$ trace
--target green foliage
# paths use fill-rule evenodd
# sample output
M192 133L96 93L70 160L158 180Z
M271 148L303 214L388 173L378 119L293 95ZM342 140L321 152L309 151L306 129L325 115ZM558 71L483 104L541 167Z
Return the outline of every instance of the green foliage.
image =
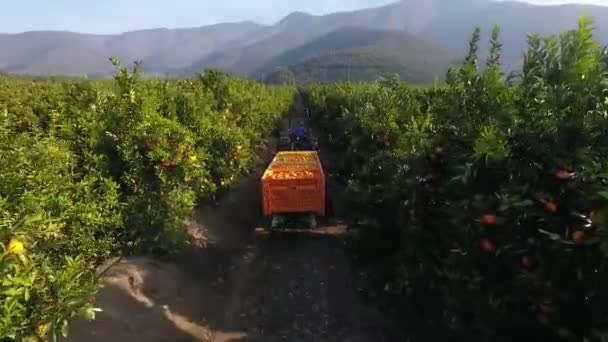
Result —
M416 308L415 318L433 326L441 339L488 341L539 340L604 340L608 335L608 299L602 294L607 284L606 196L608 103L606 99L608 67L606 54L593 39L590 19L580 18L578 29L565 32L558 37L530 35L523 68L515 83L500 73L499 28L492 33L492 50L484 72L478 70L477 52L481 33L475 29L470 45L470 51L462 66L449 72L447 86L422 89L409 87L395 82L314 86L308 89L307 100L313 108L314 118L332 140L343 180L349 187L356 213L355 222L365 222L383 233L391 243L397 235L402 239L395 251L395 266L390 288L394 290L392 302Z
M368 82L375 81L386 75L397 75L404 80L413 84L431 84L447 67L448 62L444 60L435 60L431 57L421 56L416 59L400 61L400 53L411 53L403 47L404 51L399 51L392 54L383 54L373 50L352 52L334 52L312 57L285 68L279 68L270 72L264 77L265 81L271 84L290 84L295 83L299 85L322 84L329 84L341 81L351 81Z
M273 70L269 75L265 76L264 81L270 84L283 85L290 85L295 86L297 82L296 76L290 69L283 67L278 67Z
M500 54L502 47L502 45L499 40L500 28L497 24L494 28L492 32L491 42L490 53L487 63L488 68L500 68Z
M0 78L0 338L14 340L33 340L51 338L67 333L68 322L75 315L94 318L93 297L100 283L95 268L120 250L128 252L173 253L186 243L184 220L190 215L198 200L213 197L218 189L230 186L238 177L250 171L257 161L256 149L292 103L294 89L265 86L249 81L230 78L215 72L209 72L197 79L177 81L159 80L141 80L141 68L138 64L130 71L113 58L117 71L115 81L55 80L16 78Z

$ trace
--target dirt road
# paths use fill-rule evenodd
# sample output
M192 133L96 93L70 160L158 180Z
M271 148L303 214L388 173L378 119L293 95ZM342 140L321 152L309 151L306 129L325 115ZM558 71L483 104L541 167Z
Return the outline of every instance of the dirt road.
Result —
M363 303L359 295L352 266L345 248L346 238L340 235L324 234L260 236L255 233L256 224L260 221L259 173L242 181L221 200L217 207L200 208L192 219L191 228L194 234L205 239L199 248L194 246L178 257L163 261L140 258L123 260L110 270L105 279L106 286L98 294L98 305L104 310L94 322L76 321L71 328L69 340L74 341L292 341L399 341L398 330L385 315ZM340 227L338 219L322 223L327 232ZM298 100L295 112L296 116L305 118L302 104ZM275 142L268 145L267 160L273 155ZM331 194L334 202L339 201L339 195Z

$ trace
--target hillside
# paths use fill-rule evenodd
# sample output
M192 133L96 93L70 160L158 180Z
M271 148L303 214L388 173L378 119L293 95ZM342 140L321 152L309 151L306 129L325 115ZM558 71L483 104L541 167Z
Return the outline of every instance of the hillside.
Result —
M275 71L265 76L264 81L275 84L288 84L292 82L301 85L305 85L313 83L333 83L341 80L356 81L372 81L384 76L396 74L402 79L415 84L427 84L433 82L439 73L427 72L421 68L414 68L410 66L401 64L399 60L369 52L333 52L314 57L286 68L279 68ZM283 81L286 76L290 82Z
M401 29L401 27L393 25L387 22L385 12L392 7L363 10L351 12L338 13L322 16L316 16L299 12L293 13L285 18L275 25L261 30L268 38L259 40L239 49L221 49L191 67L190 71L198 70L209 67L223 68L239 74L248 74L253 73L271 60L290 50L301 46L335 30L350 26L355 26L373 29Z
M329 46L318 45L323 42L335 45L334 53L338 51L343 57L345 50L358 50L362 42L347 35L330 36L335 32L354 27L369 31L366 35L381 41L392 41L395 30L410 36L400 52L408 56L396 58L401 63L414 63L407 68L418 69L417 62L410 60L415 52L409 50L414 44L424 50L429 44L445 50L446 59L452 60L463 54L474 27L480 26L485 38L496 23L502 27L503 60L506 67L511 69L517 66L526 43L527 32L558 33L563 29L572 27L580 14L587 14L596 20L596 38L603 44L608 43L608 7L586 5L536 6L521 2L482 0L402 0L387 6L325 15L312 15L301 12L292 13L273 25L260 25L250 22L228 23L189 29L155 29L130 32L118 35L98 35L42 31L0 35L0 70L18 73L45 74L71 74L108 75L112 70L107 59L112 54L126 63L141 59L147 72L182 76L191 75L207 68L217 68L240 75L252 76L315 57L318 61L329 50ZM373 49L380 59L394 60L394 45L381 44ZM480 46L482 55L487 48L486 38ZM296 60L292 56L305 56Z
M413 35L397 31L385 30L368 30L360 28L345 28L333 32L300 47L282 54L269 62L257 71L269 82L278 77L274 72L284 73L286 69L293 74L294 79L297 83L322 82L330 82L346 79L361 81L367 81L377 79L380 74L398 74L404 79L414 83L430 83L445 72L450 62L449 56L453 54Z
M517 2L499 2L487 0L429 0L424 2L413 0L403 0L387 6L357 11L318 16L297 12L288 16L275 25L262 28L258 31L266 38L259 38L255 41L250 41L238 48L233 47L219 50L182 71L187 74L211 67L218 68L238 74L251 75L262 69L283 66L271 64L286 55L296 55L303 52L303 47L316 40L334 31L353 26L371 30L401 31L415 35L421 40L426 40L449 51L451 57L457 57L464 53L474 27L478 24L487 35L495 24L499 24L502 28L503 55L506 67L512 69L516 66L526 45L526 36L528 32L547 33L558 33L574 24L580 14L588 14L596 20L596 34L599 42L608 43L608 7L584 5L538 6ZM488 45L485 40L480 46L482 52L487 50ZM349 41L342 42L334 41L339 45L345 44ZM309 50L306 55L314 54L314 50Z
M149 72L164 72L188 66L212 52L224 46L235 46L234 41L256 32L261 27L253 23L245 22L241 23L221 24L199 28L171 30L167 29L158 29L137 31L116 35L96 35L65 32L37 31L11 35L7 34L0 35L0 70L41 75L50 74L83 73L95 75L112 73L113 68L107 58L113 55L126 62L141 60Z
M489 35L494 25L501 25L501 42L503 46L503 62L508 69L518 68L522 54L526 47L526 37L528 33L535 33L541 35L556 34L568 29L575 28L579 16L585 14L595 19L595 26L594 35L601 44L608 44L608 7L604 6L582 5L573 5L538 6L521 2L507 1L503 2L483 1L476 1L474 6L462 6L460 1L440 1L442 6L437 6L432 19L427 22L418 32L423 37L447 49L456 49L465 50L471 35L473 25L480 27L484 38L480 45L481 51L487 51L489 44ZM401 1L401 11L414 10L417 6L411 1Z

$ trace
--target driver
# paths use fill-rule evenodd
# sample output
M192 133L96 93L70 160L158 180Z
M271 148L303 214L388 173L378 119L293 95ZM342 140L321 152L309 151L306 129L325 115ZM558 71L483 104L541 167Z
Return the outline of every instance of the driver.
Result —
M303 123L303 122L300 121L292 130L292 135L297 139L303 140L307 137L308 133L307 129L306 128Z

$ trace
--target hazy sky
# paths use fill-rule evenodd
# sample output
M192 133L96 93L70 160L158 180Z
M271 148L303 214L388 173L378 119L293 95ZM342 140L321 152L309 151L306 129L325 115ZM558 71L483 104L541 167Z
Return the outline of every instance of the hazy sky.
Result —
M320 14L378 6L394 2L396 0L305 0L301 1L289 0L4 0L0 10L0 32L8 32L12 33L33 30L66 30L95 33L115 33L138 29L162 27L172 28L181 27L194 27L222 22L250 20L266 24L274 23L289 13L297 10L315 14ZM608 0L528 0L538 4L573 2L593 3L608 5Z

